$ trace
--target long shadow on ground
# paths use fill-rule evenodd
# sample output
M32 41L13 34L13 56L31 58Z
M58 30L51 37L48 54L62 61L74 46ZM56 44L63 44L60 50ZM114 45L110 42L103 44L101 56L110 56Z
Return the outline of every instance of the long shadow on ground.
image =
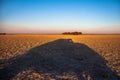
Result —
M31 49L26 53L24 55L13 58L7 61L1 61L0 64L5 66L2 66L4 67L0 69L0 80L7 80L11 79L17 75L18 73L28 69L29 68L30 68L40 74L43 73L50 73L54 75L53 78L57 80L62 80L58 78L57 79L56 75L66 73L73 72L77 75L77 79L80 80L85 80L89 79L94 80L118 80L118 78L112 70L108 67L107 66L104 58L97 53L86 45L81 43L73 43L71 39L59 39L42 45ZM27 73L26 75L28 75ZM24 77L23 79L25 79ZM73 80L72 78L71 80Z

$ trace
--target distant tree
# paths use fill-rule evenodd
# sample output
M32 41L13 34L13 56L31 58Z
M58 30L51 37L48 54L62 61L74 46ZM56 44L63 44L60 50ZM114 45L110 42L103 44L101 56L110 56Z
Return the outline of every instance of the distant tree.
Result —
M68 35L81 35L83 33L81 32L65 32L61 34Z

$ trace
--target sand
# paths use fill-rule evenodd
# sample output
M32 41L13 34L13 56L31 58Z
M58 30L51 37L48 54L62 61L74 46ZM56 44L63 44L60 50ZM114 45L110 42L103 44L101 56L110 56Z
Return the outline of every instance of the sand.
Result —
M3 79L10 79L14 80L18 79L25 79L52 80L64 80L62 79L71 80L118 80L118 77L120 77L120 35L0 35L0 71L0 78Z

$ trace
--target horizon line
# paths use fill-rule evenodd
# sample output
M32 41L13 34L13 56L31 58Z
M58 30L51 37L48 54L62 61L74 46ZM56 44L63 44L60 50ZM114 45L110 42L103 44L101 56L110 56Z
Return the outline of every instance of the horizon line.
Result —
M16 35L20 34L27 35L64 35L66 34L58 33L0 33L0 34L11 35ZM120 35L120 33L81 33L83 34L79 34L82 35ZM66 35L70 35L72 34L68 34Z

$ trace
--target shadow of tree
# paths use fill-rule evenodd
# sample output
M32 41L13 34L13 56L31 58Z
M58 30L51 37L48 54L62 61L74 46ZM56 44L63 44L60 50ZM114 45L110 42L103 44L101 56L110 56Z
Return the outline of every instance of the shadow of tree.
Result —
M105 59L93 50L86 45L81 43L72 43L74 42L70 39L60 39L53 41L31 49L26 53L23 55L12 58L6 61L0 61L0 64L3 65L0 70L0 79L3 80L7 80L11 79L17 75L19 73L30 68L33 71L35 71L40 74L47 73L51 73L52 77L57 80L61 80L60 78L56 77L57 74L61 75L64 73L68 73L73 72L77 75L77 79L80 80L118 80L118 78L114 72L106 65L106 63ZM25 74L26 76L30 74L31 72L27 73L29 74ZM24 79L26 79L26 77L21 78ZM69 79L72 80L74 79ZM67 78L66 80L68 80Z

